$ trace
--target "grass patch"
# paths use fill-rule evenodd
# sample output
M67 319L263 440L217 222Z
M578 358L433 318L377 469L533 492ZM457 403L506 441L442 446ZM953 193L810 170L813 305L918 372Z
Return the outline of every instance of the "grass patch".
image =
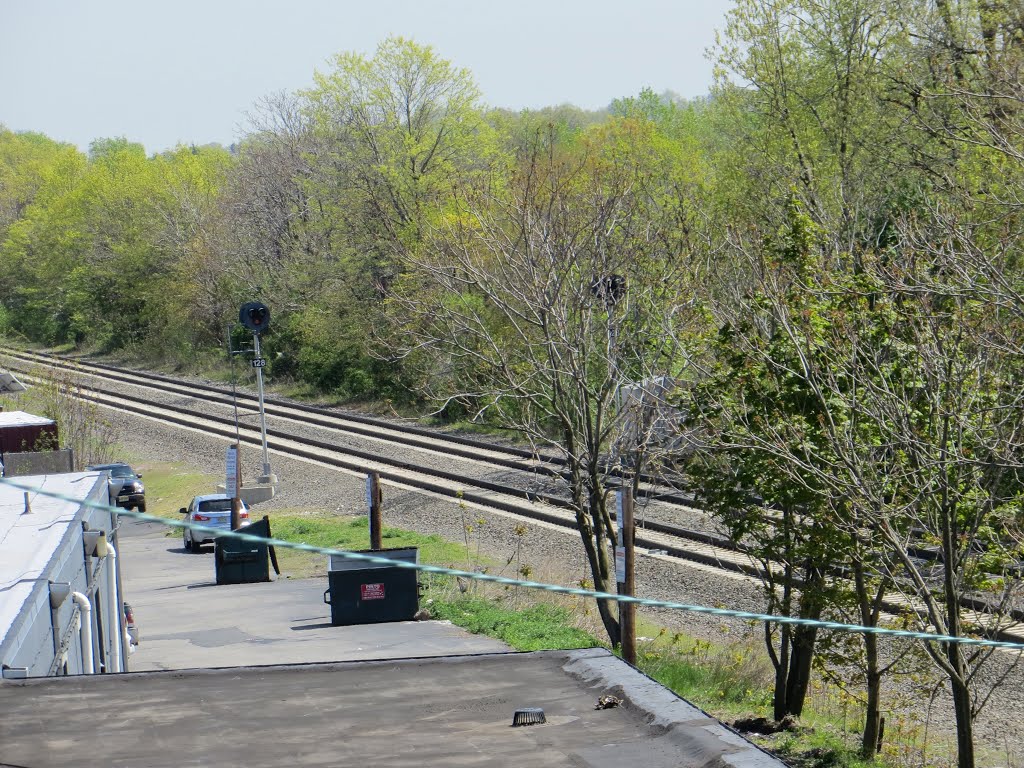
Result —
M271 515L271 531L275 538L327 548L346 550L361 550L369 548L368 522L366 516L342 517L329 513L293 514L279 512ZM385 526L382 532L383 548L418 547L421 562L437 564L448 564L466 560L465 546L448 542L438 536L429 536ZM282 548L277 553L282 572L292 579L326 575L326 556Z
M747 643L739 642L729 646L716 646L706 641L696 640L677 634L669 640L656 641L638 649L638 665L644 672L690 701L720 717L737 716L770 707L773 678L772 670L765 656Z
M430 604L430 611L434 618L445 619L473 633L483 634L502 640L519 651L556 650L599 647L601 643L596 638L572 625L572 615L565 607L546 603L536 603L519 610L510 606L503 606L491 600L478 597L463 597L450 601L436 600Z
M413 415L412 418L416 418L425 426L458 432L462 434L503 439L515 444L527 446L522 433L486 423L465 420L449 421L432 416L420 417Z
M847 745L841 735L820 729L800 728L796 731L755 739L761 746L771 751L793 768L882 768L887 764L879 759L866 761Z
M770 717L772 709L773 671L761 645L748 641L737 641L729 645L718 645L679 634L669 637L664 631L661 636L638 650L638 666L649 676L715 717L728 723L747 717ZM910 763L933 765L924 761L920 744L908 752L899 752L890 740L882 754L872 760L864 760L859 753L860 738L858 717L829 713L834 696L821 688L806 701L804 714L798 721L794 730L767 735L747 734L746 738L768 750L794 768L882 768Z
M188 470L184 465L175 463L141 461L130 462L135 470L142 473L146 491L147 513L175 520L181 520L180 507L187 507L192 498L197 495L214 492L216 480L210 475ZM170 529L169 535L180 535L180 529Z

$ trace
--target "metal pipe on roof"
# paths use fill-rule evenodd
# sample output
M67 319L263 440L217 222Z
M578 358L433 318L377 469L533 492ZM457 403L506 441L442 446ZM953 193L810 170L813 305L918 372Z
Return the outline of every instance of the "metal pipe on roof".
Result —
M79 620L80 639L82 650L82 656L83 670L85 674L95 674L95 667L93 659L92 630L92 606L87 596L80 592L75 591L70 595L79 609L78 622Z
M61 632L59 616L59 608L67 598L71 591L69 582L59 582L49 581L49 601L51 617L51 625L53 645L53 649L55 660L61 655Z
M108 632L110 657L109 672L122 672L121 657L121 642L123 609L120 603L120 597L117 585L117 553L115 547L108 543L107 565L108 593L108 609L111 622L111 631Z

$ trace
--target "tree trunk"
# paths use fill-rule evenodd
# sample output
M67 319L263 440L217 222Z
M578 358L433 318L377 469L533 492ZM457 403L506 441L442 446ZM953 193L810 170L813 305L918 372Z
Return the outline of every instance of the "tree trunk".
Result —
M952 694L956 719L957 733L958 768L975 768L975 758L973 738L973 720L970 690L963 676L958 678L951 678ZM951 645L947 654L950 662L959 673L964 672L964 666L959 645Z
M947 645L945 653L952 673L949 675L957 729L958 768L975 768L975 759L973 737L973 722L972 699L967 668L963 656L963 646L953 643ZM948 634L958 637L961 633L961 617L954 571L949 565L959 553L956 546L958 534L955 517L950 504L943 504L943 558L947 565L944 571L944 584Z
M780 629L780 648L777 659L774 655L770 633L770 624L765 623L766 641L772 654L775 668L775 683L773 697L773 720L778 721L783 719L787 713L788 678L790 666L790 641L791 629L789 625L783 625Z
M817 632L817 628L800 626L793 629L793 647L790 662L785 700L785 714L797 716L801 715L803 705L808 691Z
M602 545L595 540L594 531L589 518L585 512L577 510L576 517L579 531L591 571L595 591L604 592L611 592L607 571L607 557L602 555ZM621 643L619 623L611 606L611 601L601 598L597 603L599 616L613 648Z
M866 700L865 721L862 734L861 756L868 760L873 758L881 745L881 692L882 674L879 667L878 644L878 636L866 632L864 636L865 658ZM853 565L855 586L862 626L876 626L877 616L867 591L863 564L859 559L855 559Z
M880 747L881 733L881 676L877 668L877 638L870 634L865 640L868 663L868 670L866 676L866 705L865 722L862 734L861 756L868 760L872 759Z
M946 646L945 652L950 668L950 679L957 731L958 768L975 768L975 759L973 737L973 721L972 700L967 667L963 655L963 648L960 644L952 643ZM944 599L947 622L947 633L952 636L959 637L962 629L958 585L956 579L957 571L953 566L960 554L958 543L960 537L955 503L950 501L949 487L943 486L940 511L942 542ZM943 438L941 455L945 461L950 425L948 416L943 419Z
M786 714L800 716L809 687L818 628L801 625L792 628L792 650L787 681L786 704ZM805 571L805 576L800 595L800 618L816 620L820 619L823 608L821 595L824 579L821 569L808 562Z

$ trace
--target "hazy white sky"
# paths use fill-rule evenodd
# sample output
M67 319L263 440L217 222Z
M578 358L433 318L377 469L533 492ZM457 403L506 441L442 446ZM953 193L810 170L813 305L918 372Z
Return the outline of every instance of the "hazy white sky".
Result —
M391 33L434 46L441 56L473 72L488 105L519 109L570 103L594 109L647 87L693 97L708 92L712 66L705 56L730 4L729 0L518 0L512 3L483 0L167 0L0 0L0 123L11 129L38 131L85 149L94 138L124 136L155 152L183 143L232 142L245 133L245 114L259 98L272 92L309 87L315 69L325 70L328 57L345 50L372 54L378 43Z

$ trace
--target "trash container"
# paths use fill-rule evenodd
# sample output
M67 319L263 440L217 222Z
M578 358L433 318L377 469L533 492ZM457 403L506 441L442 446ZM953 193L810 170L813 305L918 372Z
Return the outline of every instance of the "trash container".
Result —
M331 624L336 626L413 620L418 610L418 570L394 566L387 566L360 560L331 556L329 560L328 581L329 587L324 593L324 603L331 605ZM418 548L396 548L362 552L396 560L418 563Z
M267 544L254 542L223 536L215 539L215 567L217 585L260 582L269 582L269 552ZM269 520L265 518L254 522L241 530L248 534L266 538L270 537Z

